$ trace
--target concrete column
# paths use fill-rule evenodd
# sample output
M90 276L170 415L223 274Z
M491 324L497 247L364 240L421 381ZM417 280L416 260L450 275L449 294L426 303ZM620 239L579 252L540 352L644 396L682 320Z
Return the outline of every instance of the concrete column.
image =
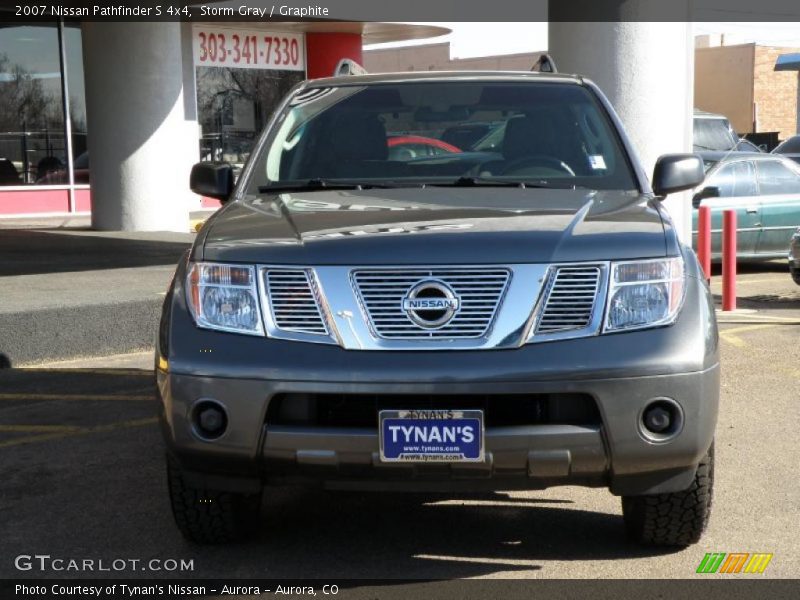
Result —
M84 22L82 26L92 202L92 225L95 229L138 231L159 230L188 231L188 208L198 202L188 187L190 167L198 158L198 130L193 101L194 89L186 89L185 84L194 80L186 75L192 71L190 54L183 50L181 23L102 23Z
M582 74L595 82L606 94L619 115L647 173L651 176L656 160L660 154L692 151L692 130L694 67L694 51L691 22L625 22L617 21L584 23L554 22L549 23L549 50L560 72ZM689 192L669 196L665 204L683 241L691 241L692 208ZM627 13L620 13L619 18L646 18L646 10L655 0L630 0L624 4ZM645 12L631 12L638 7Z

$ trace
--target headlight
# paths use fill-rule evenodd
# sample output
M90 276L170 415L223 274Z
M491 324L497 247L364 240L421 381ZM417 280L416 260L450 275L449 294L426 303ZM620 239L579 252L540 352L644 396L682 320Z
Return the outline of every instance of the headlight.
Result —
M213 263L193 263L187 278L187 301L197 325L204 328L255 335L264 335L256 285L255 267L251 266L230 265Z
M684 290L684 267L682 258L676 257L667 259L612 263L604 331L609 332L657 326L671 323L675 318L681 306Z

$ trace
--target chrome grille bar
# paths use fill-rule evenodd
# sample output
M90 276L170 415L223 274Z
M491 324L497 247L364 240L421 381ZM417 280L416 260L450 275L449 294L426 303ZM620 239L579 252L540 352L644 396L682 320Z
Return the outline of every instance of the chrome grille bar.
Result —
M359 269L352 272L352 281L362 307L373 332L378 338L412 340L478 338L485 336L490 329L509 282L511 271L506 268L473 268L413 269ZM426 329L412 321L402 307L403 298L414 285L424 280L438 280L449 286L460 299L460 307L450 322L436 329Z
M544 309L537 325L536 334L546 334L584 329L592 325L601 279L601 269L597 266L563 266L557 268L551 284Z
M281 269L269 268L261 270L273 327L287 332L315 335L328 336L329 331L321 312L313 279L307 269Z

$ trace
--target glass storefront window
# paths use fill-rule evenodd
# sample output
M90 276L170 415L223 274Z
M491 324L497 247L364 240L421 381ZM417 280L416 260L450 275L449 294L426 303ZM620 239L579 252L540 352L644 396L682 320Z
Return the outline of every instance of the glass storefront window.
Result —
M71 139L74 180L74 184L89 185L89 161L87 147L87 123L85 89L83 67L83 54L81 32L79 25L74 23L66 23L63 30L68 94L69 115L71 130Z
M201 129L200 158L204 161L224 161L232 164L237 175L249 155L259 135L273 111L291 88L305 78L302 71L248 69L225 67L196 67L198 118Z
M83 78L83 45L81 39L81 29L77 23L65 23L64 28L64 49L67 72L67 94L69 102L69 120L72 133L72 170L74 174L76 184L89 185L89 155L86 144L86 95Z
M58 24L16 24L0 28L0 186L39 184L43 185L68 183L62 90L58 29Z

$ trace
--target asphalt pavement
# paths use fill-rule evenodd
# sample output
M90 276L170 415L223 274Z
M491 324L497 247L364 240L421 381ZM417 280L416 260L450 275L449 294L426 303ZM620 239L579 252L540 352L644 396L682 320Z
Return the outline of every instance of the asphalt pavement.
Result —
M679 551L638 547L625 539L619 499L604 490L563 487L545 491L491 494L475 497L345 493L272 490L264 500L264 515L255 541L220 547L198 547L183 540L172 522L166 487L162 444L156 423L150 352L49 363L26 369L0 370L0 541L0 577L60 576L73 577L109 576L97 573L20 572L13 563L16 555L40 553L63 558L192 559L194 571L168 575L199 577L342 578L692 578L706 552L771 552L774 557L762 575L730 575L739 578L796 578L800 564L798 517L800 510L800 480L797 441L800 311L800 288L792 283L782 262L754 267L743 267L739 281L740 311L721 315L722 395L717 437L716 486L711 524L701 543ZM110 576L159 577L166 574L128 570Z

